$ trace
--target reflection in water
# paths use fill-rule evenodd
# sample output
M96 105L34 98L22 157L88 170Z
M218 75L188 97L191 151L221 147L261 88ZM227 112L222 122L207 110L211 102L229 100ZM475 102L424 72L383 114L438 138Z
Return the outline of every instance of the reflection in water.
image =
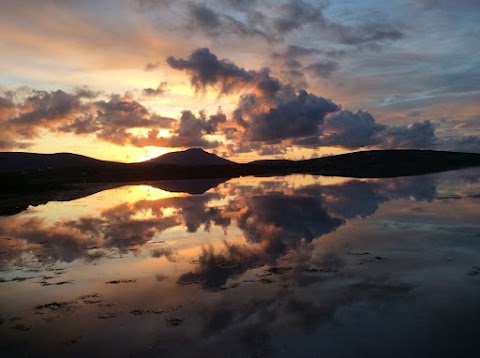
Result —
M167 182L152 186L125 186L67 202L51 202L11 216L0 217L0 329L2 337L0 351L9 354L33 354L50 353L79 355L94 352L99 355L196 356L309 356L316 355L339 356L404 356L407 351L415 356L454 354L461 343L464 355L480 353L475 318L480 311L480 223L478 219L480 184L477 169L426 176L369 180L299 176L276 178L241 178L228 181Z

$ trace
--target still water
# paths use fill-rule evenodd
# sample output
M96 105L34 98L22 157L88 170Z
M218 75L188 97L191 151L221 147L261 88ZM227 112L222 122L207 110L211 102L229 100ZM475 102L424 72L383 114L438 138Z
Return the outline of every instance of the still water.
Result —
M51 202L0 219L0 354L4 356L165 356L258 357L461 356L480 357L480 169L473 169L432 175L386 179L356 179L310 176L293 176L273 178L241 178L229 180L174 182L123 186L71 201Z

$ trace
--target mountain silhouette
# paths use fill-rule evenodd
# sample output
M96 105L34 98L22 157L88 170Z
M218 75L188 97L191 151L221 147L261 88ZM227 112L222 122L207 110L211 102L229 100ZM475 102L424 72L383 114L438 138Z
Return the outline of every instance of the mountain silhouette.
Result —
M359 152L299 161L287 160L263 160L241 164L222 158L197 148L169 153L144 162L134 163L123 163L103 161L79 155L66 153L52 154L41 154L12 152L0 153L0 180L2 184L0 191L13 193L26 192L32 193L41 190L53 190L80 182L130 182L174 180L230 178L251 175L264 176L286 175L297 173L320 175L355 177L389 177L424 174L473 166L480 166L480 154L421 150L379 150ZM209 187L209 183L202 183L191 192L199 193Z
M152 163L164 165L194 166L213 165L225 165L236 164L236 163L220 157L214 154L209 153L199 148L191 148L183 151L171 152L145 162L143 163Z
M15 172L41 170L63 168L86 167L98 167L117 166L122 164L120 163L112 162L100 160L80 155L68 153L43 154L19 152L0 152L0 172Z
M141 163L123 163L100 160L80 155L68 153L43 154L19 152L0 152L0 172L15 172L45 170L49 169L89 167L90 168L117 168L138 165L146 166L151 165L197 166L226 165L232 165L236 163L207 152L199 148L193 148L182 151L172 152Z

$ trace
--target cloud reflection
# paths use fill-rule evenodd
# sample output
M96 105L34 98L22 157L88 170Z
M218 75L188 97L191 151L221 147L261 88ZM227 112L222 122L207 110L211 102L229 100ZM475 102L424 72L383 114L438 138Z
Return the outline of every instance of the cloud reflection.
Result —
M336 230L348 220L356 217L365 218L375 213L380 204L397 198L412 198L418 201L431 201L436 195L436 182L428 177L413 177L369 181L351 180L329 185L311 184L292 189L282 182L266 181L260 186L241 185L220 187L202 195L182 196L152 200L144 199L117 204L103 210L97 215L85 215L70 219L59 219L51 224L40 215L21 214L1 218L0 236L9 240L2 240L2 245L7 252L6 257L12 259L23 251L6 250L14 241L17 246L27 245L37 257L46 260L71 262L79 258L91 258L102 257L97 250L114 249L121 253L140 249L153 239L159 239L166 230L183 228L188 233L195 233L201 228L208 232L214 226L224 230L233 225L242 231L245 241L244 245L225 244L222 252L212 248L204 249L199 260L200 264L197 271L186 274L209 287L221 287L229 277L245 272L251 265L264 264L276 264L277 260L290 251L299 249L302 245ZM166 252L161 255L157 252L151 255L170 257ZM227 262L229 267L221 266Z
M301 355L308 356L325 342L324 333L331 334L333 346L350 330L363 339L370 333L358 332L372 324L396 322L400 330L405 328L404 316L412 317L441 290L444 294L445 285L437 286L440 278L461 289L450 297L453 301L474 286L476 278L467 273L474 263L477 244L472 241L477 226L472 226L478 189L476 177L467 171L424 176L387 179L346 179L294 176L280 179L264 178L240 178L224 183L200 195L155 193L144 189L145 196L126 196L131 187L106 193L100 198L111 198L111 206L94 207L100 197L94 195L81 201L55 204L65 208L88 207L68 216L50 216L43 206L0 219L0 245L2 268L7 278L1 285L20 285L11 274L19 268L51 267L55 264L75 261L60 282L48 277L52 286L66 281L88 294L92 286L75 277L75 266L88 271L94 264L105 269L101 282L120 282L103 289L95 285L95 292L107 300L112 290L123 290L121 282L132 282L134 294L118 304L115 312L133 326L142 325L137 334L144 334L147 326L155 330L152 347L160 347L164 355L201 356L213 349L220 356L276 356L284 352L294 354L303 341L309 343L301 347ZM443 218L440 214L448 200L456 208L463 208L460 219ZM95 323L89 322L89 330L101 334ZM449 238L458 229L465 238ZM463 200L451 199L445 193L458 194ZM114 267L114 277L108 277L108 267ZM384 351L383 343L374 342L380 352ZM39 283L32 280L20 284L34 286ZM110 328L117 335L115 317ZM359 348L339 348L342 353ZM462 271L467 258L472 262ZM459 271L464 280L457 283ZM455 310L449 302L448 312ZM115 294L116 299L123 300L123 296ZM168 322L179 323L174 328Z

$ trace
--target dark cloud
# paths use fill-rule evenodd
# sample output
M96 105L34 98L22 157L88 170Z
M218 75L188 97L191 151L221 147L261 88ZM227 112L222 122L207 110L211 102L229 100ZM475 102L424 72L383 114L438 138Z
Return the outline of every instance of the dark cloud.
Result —
M83 90L78 90L73 93L69 93L59 90L51 92L34 90L25 100L25 101L17 106L18 115L8 119L8 120L1 123L12 126L17 134L26 138L32 138L38 136L38 131L43 128L51 128L60 123L66 120L73 119L79 112L82 113L87 109L81 100L94 98L98 95L93 92Z
M326 26L326 30L330 32L336 41L342 44L349 45L377 44L392 41L399 40L405 37L404 33L399 29L388 23L370 23L364 24L354 27L344 25L337 23L330 23Z
M278 60L282 60L285 65L292 67L298 67L299 64L298 59L318 55L322 55L328 57L334 58L338 58L346 55L347 51L345 50L328 50L309 47L305 47L296 45L288 45L284 51L280 52L272 52L272 58Z
M189 11L197 26L205 30L208 30L214 28L218 28L221 24L220 16L213 10L208 7L204 4L190 3L189 6Z
M20 140L32 140L40 136L43 131L71 133L82 135L94 134L98 139L121 145L134 144L136 136L128 131L134 128L171 128L175 122L174 119L163 117L153 113L133 98L132 94L128 93L122 96L117 94L110 95L108 100L100 99L101 94L84 89L79 89L69 93L58 91L53 92L32 90L23 100L15 103L15 111L0 108L0 114L5 116L0 120L0 126L4 134L4 145L10 147L25 147L29 144ZM160 86L160 90L164 87Z
M274 38L258 25L263 24L264 15L256 11L252 11L248 4L243 5L237 4L236 8L247 13L247 19L242 21L237 17L225 13L221 13L209 7L204 3L189 3L187 7L189 22L186 27L194 31L199 31L211 37L219 37L232 34L247 37L259 36L269 41Z
M141 104L133 99L131 95L124 96L114 95L107 101L98 101L94 104L97 110L95 120L101 129L94 133L100 139L121 145L126 145L143 146L140 140L140 136L134 135L127 130L133 128L151 128L148 134L158 133L158 128L171 128L176 122L174 119L160 116L151 112ZM60 129L64 131L68 131L65 127Z
M468 136L463 136L459 138L446 139L441 142L443 146L452 150L465 152L469 152L480 153L480 136L470 135L466 135Z
M254 74L247 71L226 60L221 60L207 48L200 48L192 52L188 59L178 59L172 56L167 58L167 62L172 68L185 71L191 75L191 82L197 91L204 90L208 86L220 85L221 93L227 93L236 87L241 86L253 81Z
M238 90L247 89L256 91L241 96L238 106L234 113L234 121L244 129L243 138L253 141L280 141L284 139L301 137L314 133L320 133L319 127L327 113L336 111L340 108L331 101L314 95L302 90L296 91L293 87L283 84L277 79L271 76L268 68L258 71L247 71L225 60L220 60L206 48L202 48L193 52L189 59L177 59L170 56L167 61L171 67L190 73L192 85L198 90L204 90L208 86L214 86L219 87L221 93L228 93L234 89Z
M321 144L329 146L340 146L352 149L379 144L376 134L382 131L386 128L384 125L376 123L375 118L365 111L360 111L352 112L344 110L328 118L325 123L322 135L317 144Z
M3 131L3 137L0 143L1 149L24 148L30 146L30 141L40 136L43 131L70 133L81 135L95 135L98 139L119 145L131 145L141 147L153 145L175 147L214 147L217 142L210 142L202 136L216 133L219 127L226 121L226 117L221 111L208 117L202 112L197 117L189 111L184 111L179 120L161 116L148 109L135 99L130 92L123 95L113 94L107 99L100 99L100 94L82 89L69 93L58 91L51 92L43 91L33 91L23 102L14 103L6 97L0 97L0 127ZM161 82L157 89L144 89L143 94L147 96L162 95L167 91L165 82ZM160 129L167 129L171 131L173 137L160 137ZM147 129L146 134L133 134L130 130L136 128Z
M404 35L402 31L388 21L382 22L372 21L370 17L360 19L359 23L354 26L344 24L326 16L323 10L330 5L326 2L319 2L288 0L282 2L253 0L246 1L228 0L230 1L206 2L175 2L175 9L181 12L186 20L180 24L172 25L178 32L186 29L195 34L200 33L215 39L227 36L238 36L242 38L262 38L269 44L282 42L290 35L294 33L307 30L313 32L321 39L330 41L332 44L356 47L367 45L371 47L377 47L387 42L403 39ZM145 11L156 9L161 10L170 6L173 1L137 0L137 6ZM342 53L344 49L336 49L332 53Z
M244 134L250 141L263 141L275 143L285 139L300 138L321 133L320 127L323 123L326 114L336 111L340 108L331 101L324 98L313 95L303 90L297 91L289 86L283 86L271 99L265 96L259 96L252 94L242 96L234 115L240 123L244 123L245 130Z
M279 144L289 140L296 145L311 147L321 145L342 147L352 149L375 146L389 148L431 148L436 141L433 124L428 121L415 123L408 126L389 126L378 123L368 112L360 111L339 111L340 107L330 100L312 94L302 89L298 90L289 85L282 84L279 80L271 76L268 68L257 71L247 71L226 60L220 60L205 47L194 51L188 59L178 59L170 56L167 60L171 67L189 72L193 86L199 91L211 87L218 88L221 93L228 93L234 90L244 92L240 97L237 107L232 116L233 121L227 122L223 128L226 137L236 143L250 142L253 149L255 142L265 142L271 144ZM326 61L310 65L306 68L324 78L337 68L336 62ZM290 56L302 56L314 52L310 48L289 47ZM241 149L239 144L237 150Z
M340 146L345 148L354 149L365 147L376 146L387 148L429 148L435 145L436 139L432 123L428 121L418 122L408 126L389 126L377 123L374 117L368 112L359 110L355 112L345 110L327 118L322 129L323 133L318 139L312 138L312 145Z
M23 148L28 147L29 143L28 141L38 137L43 130L54 130L65 123L73 121L83 115L88 115L89 111L89 107L83 103L93 99L99 94L85 89L78 89L71 93L67 93L60 90L51 92L35 90L27 90L21 89L19 94L23 96L23 100L19 102L11 100L16 94L6 94L5 97L0 97L0 127L3 137L2 144L5 149L15 148Z
M274 53L273 56L275 58L281 57L291 59L291 58L295 58L307 56L320 53L322 51L320 50L315 48L299 46L297 45L289 45L283 53Z
M339 68L339 62L332 60L318 60L319 56L335 59L345 56L347 52L344 50L326 50L309 47L305 47L294 45L288 45L284 51L271 53L272 59L279 63L282 68L282 74L288 82L299 88L307 87L307 83L304 71L310 71L315 75L323 78L328 77ZM306 59L316 59L316 61L305 67L302 63Z
M160 96L165 95L168 90L167 88L167 84L166 82L162 82L156 87L158 88L147 88L142 90L142 94L145 96L150 97Z
M130 92L123 95L113 94L109 96L84 89L78 89L69 93L62 91L29 91L22 101L14 101L12 93L0 97L0 126L3 131L0 147L4 149L26 148L45 131L71 133L79 135L95 135L98 139L119 145L146 146L215 148L224 144L207 136L216 134L225 136L229 143L223 147L229 152L248 152L254 150L265 153L280 153L292 145L309 147L320 146L335 146L353 149L368 147L397 148L431 148L437 144L435 129L430 121L418 122L408 125L392 126L378 123L368 112L361 111L353 112L340 110L340 106L330 100L283 83L272 75L268 67L257 71L244 69L225 59L220 59L207 48L196 49L187 59L170 57L166 60L172 68L185 71L190 75L191 82L197 91L205 91L210 87L218 89L221 94L236 92L240 95L237 107L229 118L221 112L209 116L202 111L197 115L185 109L178 120L161 116L144 107ZM282 56L293 63L286 64L295 72L301 64L294 61L317 51L310 48L290 46ZM321 76L327 76L338 67L334 61L320 61L305 68ZM155 89L144 89L144 96L165 94L167 85L163 82ZM475 146L475 139L467 137L460 140L459 146L471 147ZM168 130L168 136L162 136L163 130ZM141 133L132 129L143 129Z
M174 129L170 137L159 137L159 132L155 129L149 132L146 137L137 137L132 140L132 144L140 147L147 146L180 147L195 147L212 148L217 146L218 142L208 140L203 137L207 135L215 134L222 123L226 122L226 116L220 112L214 115L207 117L202 110L197 117L190 111L183 111L181 116Z
M146 70L144 71L150 72L155 70L160 66L160 62L157 62L153 63L148 63L146 64L144 69Z
M325 20L323 16L321 7L315 6L309 3L302 1L294 1L292 0L279 6L279 11L280 15L273 20L273 28L281 34L285 34L294 30L298 30L309 24L324 24Z
M331 76L331 74L337 70L339 66L338 62L327 60L329 61L321 61L313 63L305 67L305 71L306 70L311 72L318 77L325 78L327 78Z
M410 125L394 126L387 127L386 130L380 133L380 140L383 147L388 148L431 148L436 144L437 140L433 124L427 120L422 122L416 122Z
M323 11L327 4L290 0L282 3L267 3L259 1L230 1L226 3L222 2L220 7L213 7L212 4L193 2L188 2L179 7L185 12L188 20L184 27L193 32L200 32L210 37L216 38L228 35L236 35L246 38L255 36L263 39L270 43L283 41L286 36L292 32L299 31L311 26L324 38L339 44L352 46L365 45L378 45L390 41L398 40L404 37L403 32L389 23L367 21L356 26L350 26L339 23L325 17ZM153 8L151 1L146 1L142 8ZM341 52L344 50L340 49L333 52Z

